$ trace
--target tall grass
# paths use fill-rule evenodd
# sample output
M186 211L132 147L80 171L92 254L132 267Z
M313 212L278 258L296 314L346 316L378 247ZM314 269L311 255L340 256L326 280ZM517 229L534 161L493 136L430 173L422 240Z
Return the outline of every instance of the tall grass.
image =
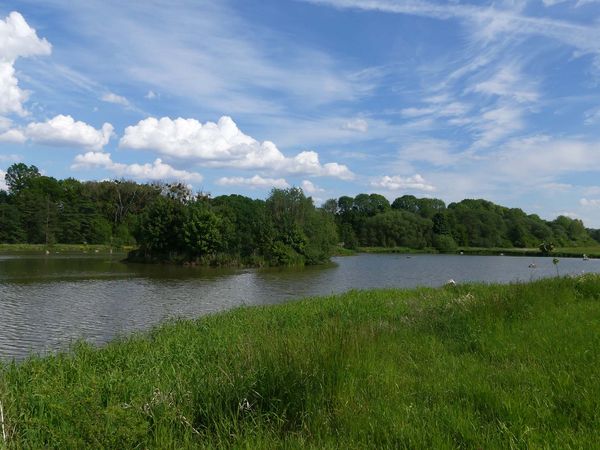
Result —
M515 285L465 285L435 289L356 291L339 296L309 299L277 306L244 308L194 321L171 322L149 332L96 349L79 343L71 354L29 359L22 363L1 366L0 391L9 448L296 448L595 448L600 427L600 277L588 276L578 278L560 278Z

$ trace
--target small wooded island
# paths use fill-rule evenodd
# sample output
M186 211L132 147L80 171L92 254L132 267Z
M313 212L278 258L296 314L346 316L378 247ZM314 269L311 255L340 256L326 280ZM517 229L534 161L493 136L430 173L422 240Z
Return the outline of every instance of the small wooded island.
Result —
M21 163L10 166L5 175L8 192L0 191L0 244L103 244L134 247L128 258L133 261L185 263L220 266L267 266L319 264L328 260L339 244L348 249L363 247L396 248L438 252L456 252L459 247L510 249L538 248L542 243L552 243L557 247L597 247L600 231L586 229L581 220L560 216L552 221L547 221L534 214L527 214L520 209L503 207L482 199L468 199L447 205L440 199L403 195L391 203L380 194L362 194L327 200L320 208L299 188L273 189L266 200L254 199L240 195L211 196L205 193L194 193L182 183L142 184L125 180L81 182L72 178L61 180L41 175L36 167Z

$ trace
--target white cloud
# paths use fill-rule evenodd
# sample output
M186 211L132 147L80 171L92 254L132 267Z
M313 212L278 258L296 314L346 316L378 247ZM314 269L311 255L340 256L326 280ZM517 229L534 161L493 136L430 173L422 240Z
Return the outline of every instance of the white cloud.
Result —
M583 191L584 195L588 195L586 196L593 195L600 195L600 186L586 186Z
M600 122L600 108L597 108L586 111L584 114L585 119L584 122L587 125L592 125Z
M472 148L483 148L488 147L524 128L523 111L521 108L509 104L507 105L501 105L482 112L479 118L474 120L473 127L475 131L476 139Z
M475 92L502 97L507 97L513 99L519 103L534 102L538 100L539 94L533 85L527 82L521 74L519 70L514 67L506 66L500 69L492 78L478 83L470 89Z
M452 144L445 140L428 138L419 140L408 144L402 147L399 154L402 159L410 161L420 161L429 163L438 166L446 166L457 162L458 156L452 154Z
M51 53L51 45L44 39L38 37L35 30L29 26L21 14L17 12L11 12L4 20L0 20L0 114L16 114L24 117L27 113L23 105L29 97L29 93L18 86L18 80L15 75L15 69L14 64L19 57L30 57L40 55L47 55Z
M588 141L577 138L557 138L546 135L539 135L530 137L511 140L497 151L492 162L497 170L516 178L524 180L530 179L538 180L544 177L550 177L577 172L593 171L600 166L600 142Z
M208 122L204 124L194 119L146 118L136 125L127 127L119 144L120 148L156 151L161 154L177 158L199 161L209 166L249 169L260 169L291 173L304 173L316 176L328 176L344 179L350 179L354 176L346 166L335 163L320 164L318 153L311 151L304 151L293 157L287 157L270 141L259 142L241 131L230 117L224 116L219 119L218 123Z
M551 182L549 183L545 183L541 185L541 189L548 191L561 192L567 192L573 189L573 185L567 183L563 183Z
M11 128L13 122L10 118L0 116L0 131L3 131Z
M573 219L578 219L581 217L575 212L568 211L558 212L557 216L564 216Z
M108 103L110 103L117 104L126 107L130 107L131 105L128 99L124 97L111 92L109 92L102 95L101 100Z
M576 48L582 54L589 53L597 55L600 51L600 30L595 26L587 26L549 18L523 15L520 8L516 9L501 8L494 6L478 6L471 4L450 2L446 4L441 4L422 1L399 2L392 0L305 0L312 3L329 5L341 8L351 8L368 11L372 10L397 14L413 15L436 18L442 20L459 19L475 27L474 34L485 40L490 40L498 36L512 34L542 36L553 39Z
M363 119L357 118L359 119L354 119L350 120L343 124L342 129L361 132L362 133L366 133L368 130L369 126L367 121Z
M591 199L581 198L579 201L580 205L584 206L585 207L592 207L597 208L595 207L600 207L600 199Z
M8 191L8 187L5 181L5 178L6 172L0 169L0 190Z
M157 98L158 96L154 91L150 90L149 90L145 96L145 98L151 100Z
M1 155L0 153L0 162L17 162L21 160L23 158L19 155L15 154L11 154Z
M163 163L161 159L156 159L152 164L148 163L144 164L126 164L113 162L110 153L98 152L88 152L84 154L77 155L71 168L76 169L102 168L110 171L114 173L118 176L147 180L176 180L194 182L200 182L204 178L198 173L185 171L176 169L167 164Z
M56 0L51 3L63 10L78 28L78 32L86 38L101 38L94 50L96 57L90 58L86 39L71 43L73 50L81 53L79 60L88 60L90 69L100 72L106 71L105 60L113 58L112 70L127 76L129 80L154 91L181 97L214 114L222 110L232 114L282 113L292 104L309 109L334 102L355 100L373 89L373 79L379 75L376 71L340 63L327 52L305 44L302 40L289 40L289 34L249 20L227 1L187 1L171 2L167 8L162 2L114 2L90 0L82 8L64 0ZM119 58L113 57L117 51Z
M5 61L14 61L20 57L26 57L51 54L51 46L46 39L39 39L35 29L31 28L20 13L16 12L11 12L4 20L0 20L0 57Z
M281 189L291 187L284 178L264 178L258 175L256 175L250 178L238 177L221 177L216 183L222 186L248 186L252 188L266 188L273 187Z
M17 143L22 143L26 142L27 138L21 130L17 129L12 129L4 132L0 134L0 142Z
M309 194L314 194L322 192L325 190L321 188L315 185L315 184L308 180L303 180L301 184L303 191Z
M101 129L96 129L90 125L80 121L76 121L70 116L58 115L53 118L45 122L33 122L22 128L10 130L2 135L6 138L12 138L14 142L23 142L27 140L45 145L83 148L97 151L102 149L109 141L113 133L113 126L106 122Z
M419 108L411 107L409 108L405 108L400 111L401 115L404 117L409 118L413 118L431 114L435 112L435 108Z
M427 182L421 175L417 174L411 177L391 176L384 176L371 182L372 187L380 188L392 191L407 190L415 190L428 192L435 191L435 187Z

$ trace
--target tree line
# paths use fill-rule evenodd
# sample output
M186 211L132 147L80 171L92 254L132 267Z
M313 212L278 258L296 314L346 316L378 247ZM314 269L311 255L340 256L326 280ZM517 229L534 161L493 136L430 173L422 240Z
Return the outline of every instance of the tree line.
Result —
M163 183L143 184L122 180L81 182L72 178L60 180L41 175L37 168L20 163L12 165L7 171L5 178L8 191L0 191L0 243L28 243L41 244L68 243L107 244L118 246L131 245L138 247L130 256L133 260L156 261L172 261L219 265L293 265L316 264L327 261L338 240L334 217L321 208L316 208L311 200L300 188L274 189L266 200L256 200L239 195L229 195L212 198L202 193L194 194L182 183L167 184Z
M552 221L546 221L534 214L527 214L520 209L504 207L482 199L467 199L447 205L440 199L430 198L417 198L412 195L403 195L390 203L384 196L377 194L360 194L353 198L346 196L326 201L323 207L335 215L341 240L346 247L373 246L390 247L399 246L419 249L431 247L443 252L455 251L459 247L508 248L525 248L538 247L543 243L551 243L556 246L579 246L598 245L599 230L587 230L581 220L560 216Z
M337 244L352 249L368 246L386 247L433 248L442 252L453 252L459 246L484 247L537 247L543 242L561 246L598 245L599 230L587 230L581 221L562 216L550 222L516 208L507 208L485 200L465 200L447 205L442 200L404 195L390 202L380 194L360 194L355 197L344 196L328 200L318 209L300 188L273 189L266 200L258 200L239 195L211 196L202 193L194 194L185 185L160 183L144 184L123 180L81 182L72 178L60 180L42 175L36 167L19 163L11 166L4 177L9 191L0 191L0 243L69 244L104 244L137 247L132 258L151 261L165 260L218 265L296 265L320 263L328 259Z

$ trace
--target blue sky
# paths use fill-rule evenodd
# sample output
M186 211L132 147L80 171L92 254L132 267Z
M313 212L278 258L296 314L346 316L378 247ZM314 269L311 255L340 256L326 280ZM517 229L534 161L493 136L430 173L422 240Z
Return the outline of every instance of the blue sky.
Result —
M272 187L300 186L317 201L364 192L379 192L391 200L404 194L437 197L449 202L469 198L484 198L551 219L560 214L581 218L587 226L600 226L600 0L497 1L493 2L369 0L190 0L130 2L110 1L23 0L0 4L0 175L16 160L37 165L46 175L84 179L181 180L213 195L237 193L264 198Z

